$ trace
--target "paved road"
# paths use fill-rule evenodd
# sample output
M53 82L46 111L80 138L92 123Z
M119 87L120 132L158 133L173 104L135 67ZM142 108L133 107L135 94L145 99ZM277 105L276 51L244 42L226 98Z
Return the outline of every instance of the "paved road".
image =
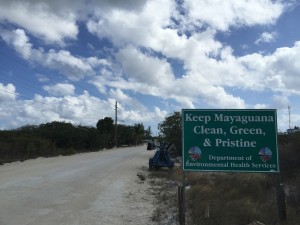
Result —
M152 204L152 197L147 194L148 183L141 183L137 182L139 170L145 173L148 162L148 158L152 156L153 151L146 151L146 146L125 148L61 157L47 158L43 158L8 164L0 166L0 225L87 225L146 224L151 224L150 219L154 207Z

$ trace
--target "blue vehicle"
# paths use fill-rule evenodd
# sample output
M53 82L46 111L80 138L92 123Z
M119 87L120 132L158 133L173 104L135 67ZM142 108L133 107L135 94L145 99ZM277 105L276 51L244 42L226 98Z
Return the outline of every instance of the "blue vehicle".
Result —
M171 158L170 153L171 152L175 149L176 149L174 144L170 144L166 145L162 145L158 146L156 151L153 157L149 159L149 170L156 169L163 167L173 168L174 166L174 162Z
M153 141L148 141L147 146L147 150L154 150L156 147L155 142Z

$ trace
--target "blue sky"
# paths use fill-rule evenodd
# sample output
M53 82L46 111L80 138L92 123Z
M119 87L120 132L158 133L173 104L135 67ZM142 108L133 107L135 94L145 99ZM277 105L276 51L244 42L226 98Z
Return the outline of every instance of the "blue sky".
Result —
M168 115L183 108L216 109L277 109L278 127L281 132L288 128L300 125L300 26L300 2L296 0L226 0L132 0L128 1L118 0L14 0L0 0L0 129L13 129L27 124L36 125L53 121L65 121L88 126L95 126L98 120L108 116L114 118L116 100L118 104L118 118L120 123L130 125L142 123L156 133L158 124ZM288 106L291 107L289 120Z

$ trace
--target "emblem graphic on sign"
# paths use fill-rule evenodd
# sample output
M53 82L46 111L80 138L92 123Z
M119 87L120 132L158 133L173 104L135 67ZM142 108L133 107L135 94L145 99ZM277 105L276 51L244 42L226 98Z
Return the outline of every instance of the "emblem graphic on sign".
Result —
M270 160L271 160L272 156L272 152L268 147L264 147L260 149L259 154L260 159L264 162L266 162Z
M195 146L194 146L190 148L188 153L190 158L194 161L195 161L201 158L201 151L199 147Z

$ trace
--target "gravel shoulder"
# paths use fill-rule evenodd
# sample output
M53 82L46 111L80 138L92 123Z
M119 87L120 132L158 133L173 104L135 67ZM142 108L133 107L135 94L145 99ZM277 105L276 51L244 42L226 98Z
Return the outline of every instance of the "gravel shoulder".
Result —
M151 219L155 208L153 195L149 194L150 184L142 179L147 169L149 157L153 156L153 151L146 151L146 146L139 146L137 147L120 148L111 150L67 156L50 158L40 158L23 162L19 162L7 164L0 166L0 225L14 225L18 224L27 225L51 225L55 224L74 225L96 225L141 224L150 225L154 224Z

